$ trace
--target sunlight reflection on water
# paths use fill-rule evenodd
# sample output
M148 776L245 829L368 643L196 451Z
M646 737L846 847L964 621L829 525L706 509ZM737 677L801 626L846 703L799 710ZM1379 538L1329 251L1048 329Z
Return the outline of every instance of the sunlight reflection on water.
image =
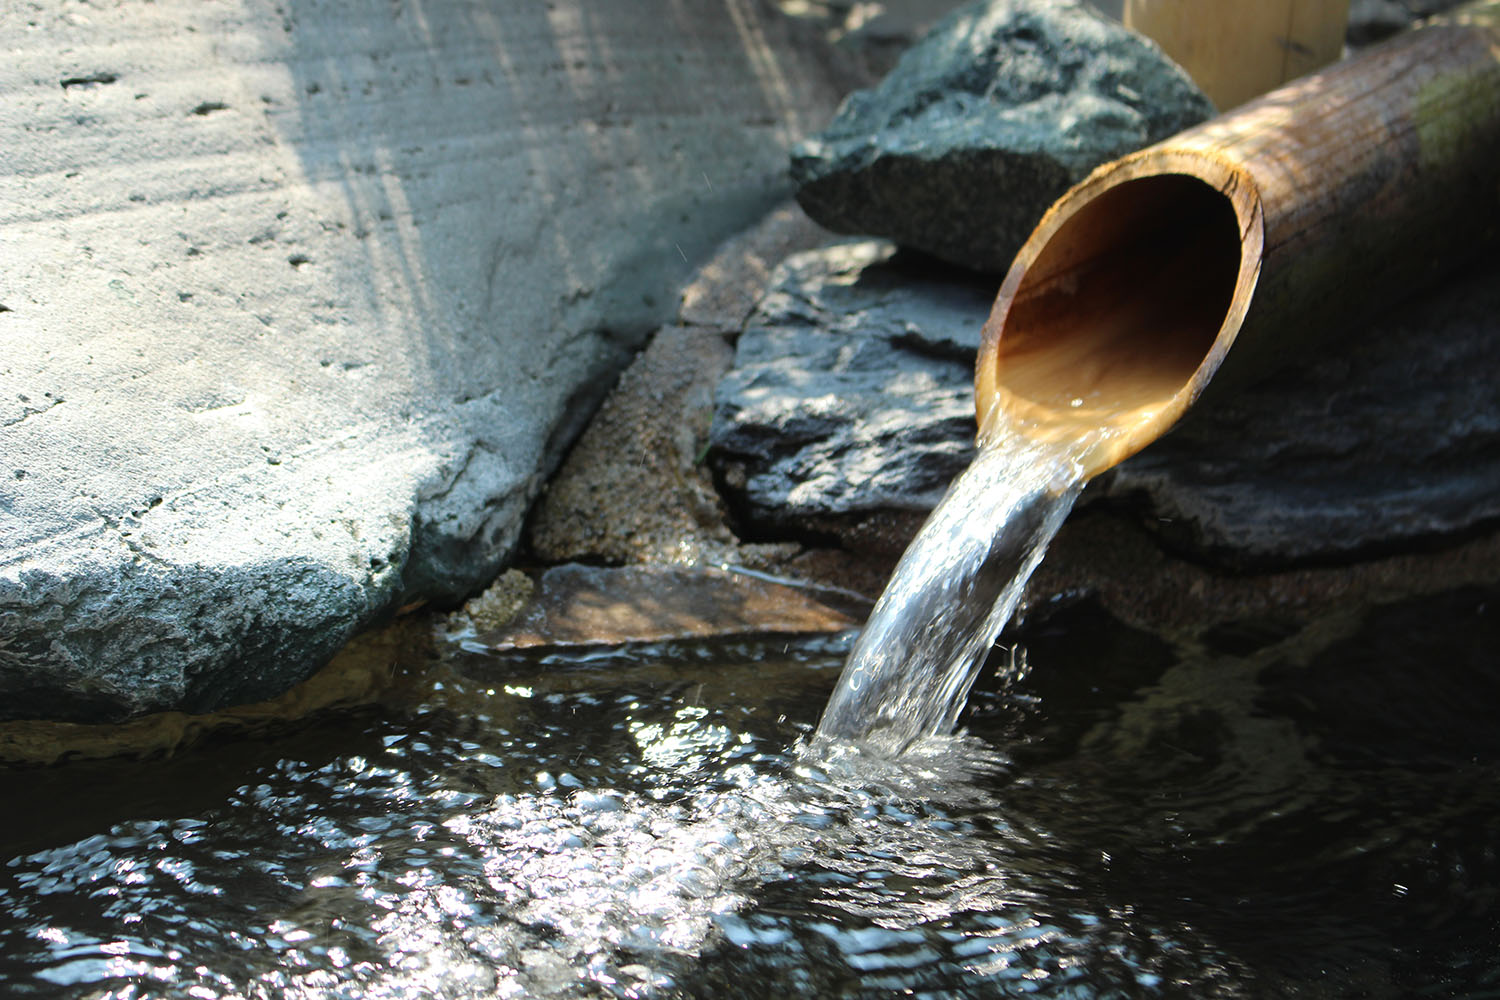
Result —
M325 720L281 741L232 740L150 764L114 761L0 774L0 794L34 823L14 832L0 875L0 983L6 996L99 998L890 995L1166 996L1404 996L1415 983L1477 988L1496 975L1494 911L1500 747L1480 710L1500 669L1459 644L1409 692L1399 642L1386 633L1357 648L1361 725L1406 734L1368 743L1344 716L1307 706L1351 697L1334 666L1290 652L1295 639L1214 666L1226 685L1204 687L1199 662L1105 619L1065 613L1027 635L1036 669L980 690L965 734L923 741L896 761L846 745L810 755L811 722L833 681L842 649L754 646L661 650L538 668L465 657L440 673L419 703ZM1371 617L1413 631L1428 650L1447 633L1474 643L1474 607L1500 603L1466 595L1458 620L1446 606Z

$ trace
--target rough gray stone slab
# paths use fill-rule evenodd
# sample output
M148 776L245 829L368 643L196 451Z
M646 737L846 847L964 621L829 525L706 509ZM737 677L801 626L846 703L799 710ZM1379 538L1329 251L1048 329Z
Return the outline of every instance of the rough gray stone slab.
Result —
M799 202L813 218L834 231L882 236L970 268L1003 272L1042 214L1065 190L1099 164L1159 140L1211 116L1213 108L1187 76L1155 46L1079 2L1068 0L990 0L961 7L936 25L876 88L851 94L828 129L794 148L791 165Z
M713 458L734 502L763 526L786 530L813 518L893 510L930 510L952 477L970 461L975 427L971 380L980 329L994 294L994 283L891 260L895 248L882 241L864 241L795 255L776 271L772 286L738 340L734 367L719 384L710 438Z
M1374 555L1460 536L1500 517L1500 260L1492 257L1338 344L1311 349L1308 357L1215 407L1192 411L1177 429L1091 486L1084 501L1134 507L1145 525L1176 550L1195 559L1234 568L1269 568ZM972 367L978 334L990 306L986 286L900 267L884 244L865 241L789 258L740 339L735 365L719 386L711 442L726 488L756 536L782 537L879 511L928 511L973 453Z
M353 631L396 605L461 596L495 575L507 558L542 479L645 335L673 315L677 288L699 258L787 194L785 151L835 104L825 47L789 35L787 23L762 3L609 2L388 4L299 0L87 6L48 1L0 13L8 53L0 71L0 717L111 718L162 708L206 709L277 693L307 674Z

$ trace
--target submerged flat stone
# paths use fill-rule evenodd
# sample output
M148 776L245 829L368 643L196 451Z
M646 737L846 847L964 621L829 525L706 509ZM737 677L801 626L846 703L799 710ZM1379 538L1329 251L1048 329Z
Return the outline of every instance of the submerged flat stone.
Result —
M531 602L505 627L481 638L494 651L540 647L606 646L700 638L773 634L811 634L841 631L858 625L864 609L836 595L777 582L761 576L710 568L643 566L606 568L569 564L548 569L540 576Z
M1093 168L1211 117L1214 108L1185 74L1152 43L1074 0L981 0L953 11L907 52L879 86L850 95L828 128L794 148L791 165L799 202L814 219L835 232L885 237L969 268L1003 272L1047 207Z
M0 75L0 454L0 718L114 719L164 709L201 711L272 696L305 677L366 623L416 601L455 601L495 576L514 550L528 506L593 407L652 330L675 316L677 288L713 247L790 193L783 171L789 144L828 114L837 98L823 43L797 34L770 6L564 0L548 4L202 3L186 0L87 9L48 0L15 17Z

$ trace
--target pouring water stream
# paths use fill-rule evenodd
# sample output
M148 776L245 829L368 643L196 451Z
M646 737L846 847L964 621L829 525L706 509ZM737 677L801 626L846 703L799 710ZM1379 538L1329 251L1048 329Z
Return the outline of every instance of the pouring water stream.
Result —
M1089 474L1083 458L1105 429L1053 441L1026 435L1011 416L997 406L987 415L980 433L978 457L953 483L905 553L850 654L818 727L818 741L855 741L883 753L898 754L923 738L952 731L986 655L1013 613L1028 580L1071 509Z

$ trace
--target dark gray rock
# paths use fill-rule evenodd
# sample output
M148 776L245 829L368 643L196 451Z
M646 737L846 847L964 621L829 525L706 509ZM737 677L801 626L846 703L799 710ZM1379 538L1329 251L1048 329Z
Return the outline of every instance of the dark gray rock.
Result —
M1444 11L1457 5L1463 0L1351 0L1346 38L1350 45L1359 46L1374 43L1407 28L1416 21Z
M492 579L512 555L529 505L592 409L652 330L674 318L677 289L712 248L787 197L786 146L835 106L827 45L796 35L768 3L683 5L661 0L497 5L463 0L426 7L341 0L250 0L225 6L178 0L76 13L62 0L41 0L0 69L0 199L0 618L0 716L96 721L163 709L204 710L278 694L306 676L356 630L410 602L455 600Z
M1354 335L1215 406L1192 411L1177 429L1091 486L1083 501L1130 509L1170 547L1195 559L1232 568L1264 569L1405 550L1464 534L1500 517L1500 330L1500 258L1491 258ZM973 453L972 362L993 289L903 264L879 243L865 242L798 255L784 265L741 338L734 368L719 386L712 441L724 483L755 534L785 537L887 511L926 511Z
M790 164L799 202L813 218L834 231L882 236L973 269L1003 271L1047 207L1096 165L1142 147L1210 117L1214 109L1187 76L1154 45L1079 3L1054 0L991 0L955 10L914 46L876 88L850 95L827 130L795 147Z
M1146 525L1174 546L1195 556L1242 569L1387 551L1458 534L1500 517L1500 300L1500 258L1491 258L1373 325L1213 407L1192 411L1172 433L1114 471L1101 486L1110 497L1144 503Z
M1352 0L1346 34L1346 41L1353 46L1366 45L1381 40L1406 28L1414 19L1412 12L1398 0Z
M930 510L952 477L971 460L975 427L971 380L980 329L995 293L993 282L969 279L922 264L905 264L893 259L894 247L880 240L838 245L794 256L777 270L771 287L738 340L734 367L718 386L710 452L733 501L764 527L793 532L810 520L866 514L877 510Z

